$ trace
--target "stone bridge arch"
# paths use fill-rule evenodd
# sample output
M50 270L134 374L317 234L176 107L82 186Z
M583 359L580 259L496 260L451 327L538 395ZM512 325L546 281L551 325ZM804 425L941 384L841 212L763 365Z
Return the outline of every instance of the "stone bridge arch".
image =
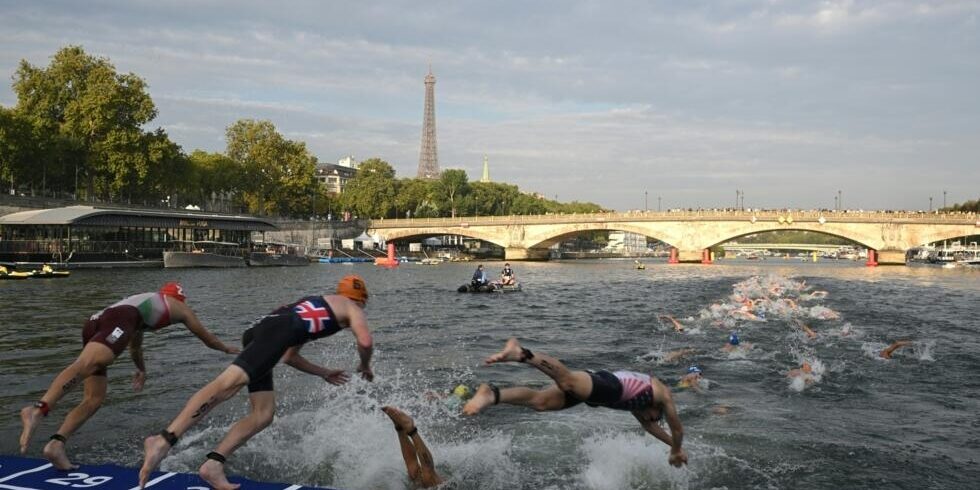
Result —
M506 241L502 240L500 235L492 230L487 230L483 228L445 227L425 227L427 228L409 229L388 229L368 230L369 236L379 236L386 241L402 240L415 237L424 238L435 236L452 235L456 235L488 242L501 247L507 247Z
M525 247L537 249L548 248L566 239L579 234L595 231L622 231L639 234L672 245L681 238L676 233L672 233L666 226L656 227L657 223L593 222L591 223L569 224L552 226L542 231L527 231L524 241Z

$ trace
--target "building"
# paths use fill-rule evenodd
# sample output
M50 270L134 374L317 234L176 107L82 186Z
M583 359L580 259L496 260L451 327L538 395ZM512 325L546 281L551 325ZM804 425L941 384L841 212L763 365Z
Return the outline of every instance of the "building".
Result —
M356 175L359 164L351 154L340 159L337 164L326 163L317 165L315 172L315 176L319 183L326 188L328 193L335 195L342 193L348 181Z
M607 250L629 254L644 254L647 250L647 237L640 234L622 231L610 231L608 237L608 243L606 247Z
M61 208L31 210L13 213L0 217L0 262L13 263L70 262L74 266L97 263L104 264L162 266L163 251L181 249L190 244L204 242L233 246L247 251L253 244L253 233L277 230L276 224L262 218L182 211L105 208L86 206L70 206Z
M484 154L483 167L483 172L481 177L480 182L488 183L491 182L490 177L489 171L488 156Z

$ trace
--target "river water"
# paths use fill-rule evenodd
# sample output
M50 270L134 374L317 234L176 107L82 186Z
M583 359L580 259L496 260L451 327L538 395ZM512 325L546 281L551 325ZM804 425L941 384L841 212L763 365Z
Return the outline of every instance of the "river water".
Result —
M368 265L321 264L303 268L204 270L79 270L66 280L0 281L0 404L3 408L0 453L17 453L18 409L39 397L58 371L78 355L81 323L88 316L125 295L152 290L169 279L183 282L190 304L209 328L227 341L237 340L253 318L308 293L329 292L342 275L353 272L364 276L373 295L366 312L376 340L375 383L357 380L338 388L283 366L275 372L279 406L274 424L229 458L229 472L255 479L359 489L407 489L407 479L392 425L378 407L392 403L414 416L441 472L457 488L868 488L976 488L980 456L980 377L980 270L921 267L868 268L849 262L722 261L710 266L649 263L646 270L634 270L628 261L604 260L514 264L525 291L513 294L473 295L454 292L470 276L474 264L407 265L391 270ZM667 447L644 432L627 412L581 406L561 412L539 413L520 407L496 406L471 419L424 393L490 381L502 386L548 386L547 377L526 365L481 366L482 358L497 351L508 337L517 336L529 348L556 356L574 369L627 369L654 374L674 386L691 362L704 368L706 391L675 390L690 464L682 470L667 465ZM165 427L190 395L226 367L233 357L210 351L178 324L146 337L148 379L143 393L132 393L128 380L134 370L125 353L110 370L109 396L103 409L69 441L70 455L83 462L139 466L142 438ZM772 315L764 322L717 323L700 312L729 298L735 285L755 276L774 282L805 282L810 291L827 291L828 297L807 302L840 313L836 321L797 317L818 332L815 340L804 337L793 319ZM185 436L161 467L173 471L194 471L248 402L243 390ZM315 362L352 369L357 365L352 335L346 332L307 345L303 352ZM29 451L34 457L80 394L72 393L42 424ZM784 374L805 360L812 362L820 380L807 386L793 385ZM753 349L732 355L719 351L733 325ZM905 337L914 343L887 361L876 354L889 343ZM677 364L659 362L664 353L683 347L698 351ZM687 328L679 334L659 314L675 315Z

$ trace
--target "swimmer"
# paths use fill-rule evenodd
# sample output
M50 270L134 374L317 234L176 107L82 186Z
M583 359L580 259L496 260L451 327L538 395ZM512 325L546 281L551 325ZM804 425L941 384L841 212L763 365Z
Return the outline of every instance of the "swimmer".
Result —
M906 346L912 345L912 342L908 340L900 340L893 343L889 346L881 351L879 355L885 359L891 359L894 352L899 349Z
M443 400L448 408L453 409L459 409L462 405L464 403L473 397L473 392L468 386L461 384L455 387L450 391L446 393L442 393L430 391L425 394L427 400Z
M818 336L813 330L801 321L797 320L797 325L801 328L808 338L814 339Z
M701 382L703 378L703 371L698 365L692 365L687 369L687 373L680 379L677 385L678 388L689 388L699 393L703 393L701 386Z
M801 367L797 369L792 369L787 372L786 376L790 378L802 378L805 384L810 384L815 381L815 377L812 370L812 367L809 362L803 360Z
M444 481L436 472L432 455L422 439L412 418L395 407L387 406L381 408L391 419L395 428L408 475L416 488L430 488L440 484Z
M132 380L132 389L137 392L141 391L147 378L142 346L144 332L157 330L176 323L181 323L211 349L226 353L237 353L238 349L226 345L202 325L190 307L185 304L186 297L180 283L168 282L156 292L148 292L126 297L90 317L82 329L82 350L77 359L57 376L41 399L20 411L23 428L19 443L21 455L26 452L32 435L41 417L46 416L65 394L80 383L84 385L83 399L67 416L58 430L44 447L43 454L57 470L69 470L78 468L70 462L66 450L67 439L95 414L104 402L108 386L107 369L128 346L136 370Z
M679 361L684 358L697 353L698 351L692 348L685 348L668 352L660 359L659 364L670 364L675 363Z
M673 325L675 332L683 332L684 328L682 324L677 320L673 317L668 315L658 315L658 318L662 320L665 319L670 321Z
M732 332L729 337L725 345L720 348L722 351L730 353L737 350L745 351L752 348L753 344L746 342L742 342L738 336L737 332Z
M144 462L139 472L140 488L145 486L151 475L179 438L217 406L248 385L250 412L234 424L213 452L208 453L199 470L200 477L216 490L234 490L240 485L228 482L224 470L225 460L239 447L271 424L275 411L275 395L273 383L273 369L280 361L300 371L316 376L333 385L342 385L350 381L346 371L326 368L304 358L299 352L306 343L348 329L353 333L360 362L358 370L364 379L371 382L374 376L370 365L373 349L372 337L363 310L368 299L368 292L364 281L356 275L347 275L339 282L335 294L308 296L278 308L260 319L243 333L243 351L221 374L191 397L177 417L158 435L147 437L144 442Z
M525 387L501 388L488 384L481 384L476 394L464 407L463 412L467 415L476 415L486 408L501 403L532 408L538 411L557 411L567 409L583 402L592 407L602 406L613 409L630 411L647 432L670 447L669 463L677 468L687 463L687 455L682 447L683 428L669 388L654 377L644 374L627 371L572 371L555 358L542 353L535 353L521 346L515 337L507 341L503 350L485 359L487 365L503 362L519 362L533 366L554 380L555 384L541 390L534 390ZM670 434L659 423L662 419L666 419Z

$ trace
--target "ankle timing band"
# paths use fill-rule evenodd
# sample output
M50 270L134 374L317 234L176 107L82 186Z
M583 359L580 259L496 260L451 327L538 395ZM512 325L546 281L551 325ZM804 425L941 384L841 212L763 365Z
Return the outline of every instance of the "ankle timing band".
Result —
M534 356L531 350L525 348L520 349L522 350L521 362L525 362L531 359L533 359Z
M164 429L158 434L166 440L171 447L175 446L179 438L173 433Z
M67 439L65 436L64 436L60 434L56 433L49 437L50 440L57 441L64 443L66 443Z
M224 456L219 453L212 451L207 454L205 458L216 461L222 464L225 464L226 460L225 456Z
M494 397L493 405L494 404L495 405L499 404L500 396L500 391L498 387L494 385L489 385L491 390L492 390Z
M407 432L406 435L406 436L411 437L418 433L418 428L416 427L415 426L412 430Z
M50 411L50 407L48 403L44 401L38 401L34 403L34 407L39 409L42 415L46 417Z

